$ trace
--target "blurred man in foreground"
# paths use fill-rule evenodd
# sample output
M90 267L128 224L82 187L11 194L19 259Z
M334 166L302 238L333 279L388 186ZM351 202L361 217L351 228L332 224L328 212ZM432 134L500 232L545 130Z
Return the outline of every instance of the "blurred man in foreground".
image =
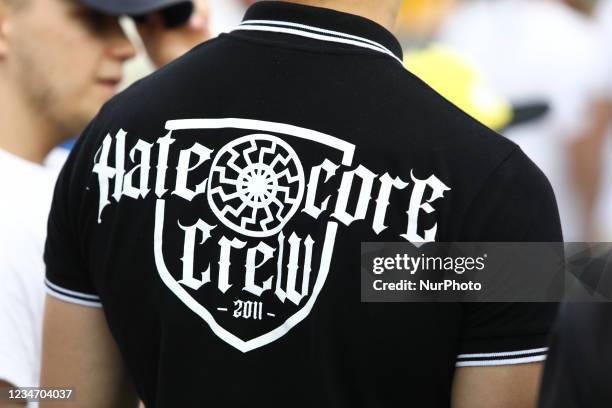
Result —
M38 385L39 376L41 331L44 294L42 251L46 234L45 227L56 176L67 155L56 147L82 130L108 99L115 95L122 80L123 64L135 55L135 49L123 33L116 16L124 14L144 15L154 12L163 17L167 25L180 26L190 17L192 9L190 1L162 0L158 1L26 0L0 0L0 191L0 333L0 388L8 386L24 387ZM208 38L205 31L200 31L198 36L179 36L183 41L176 40L174 46L165 45L166 58L179 57L185 50ZM151 47L169 33L160 29L160 35L146 42ZM156 60L160 66L168 60Z
M101 14L75 1L45 0L1 0L0 5L0 188L2 195L0 203L0 330L0 384L25 387L38 384L40 356L40 336L44 296L42 251L46 233L45 226L56 176L66 156L55 147L80 132L96 113L102 104L114 95L121 80L123 63L135 55L134 48L124 35L116 18Z

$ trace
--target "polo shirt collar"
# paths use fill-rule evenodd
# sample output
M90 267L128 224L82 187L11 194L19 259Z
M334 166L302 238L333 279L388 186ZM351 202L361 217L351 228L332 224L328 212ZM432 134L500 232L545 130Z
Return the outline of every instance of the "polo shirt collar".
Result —
M366 18L325 8L308 6L278 1L263 1L254 4L248 9L242 22L236 30L266 31L310 38L327 42L333 42L346 44L381 52L401 62L403 58L401 45L392 33L377 23Z

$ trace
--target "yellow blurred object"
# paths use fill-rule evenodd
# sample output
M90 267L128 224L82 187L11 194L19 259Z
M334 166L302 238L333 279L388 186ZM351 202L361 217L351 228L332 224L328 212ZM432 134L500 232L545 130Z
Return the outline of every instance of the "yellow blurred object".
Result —
M434 33L458 0L403 0L400 11L397 24L397 31L400 36L406 36L414 38L428 38Z
M435 45L421 51L407 53L404 62L409 71L421 79L447 99L468 114L490 128L498 131L506 127L512 121L513 115L511 104L496 94L487 87L479 71L466 60L446 47Z

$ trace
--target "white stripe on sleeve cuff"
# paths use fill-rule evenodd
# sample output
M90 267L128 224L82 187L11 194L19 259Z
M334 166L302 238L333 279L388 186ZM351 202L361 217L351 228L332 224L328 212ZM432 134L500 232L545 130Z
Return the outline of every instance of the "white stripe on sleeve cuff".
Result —
M48 294L60 300L67 302L89 307L101 308L102 304L99 297L95 295L87 294L63 288L45 279L45 284Z
M547 347L505 352L485 353L463 354L458 355L457 358L456 367L481 366L492 366L509 365L524 364L544 361L546 359Z

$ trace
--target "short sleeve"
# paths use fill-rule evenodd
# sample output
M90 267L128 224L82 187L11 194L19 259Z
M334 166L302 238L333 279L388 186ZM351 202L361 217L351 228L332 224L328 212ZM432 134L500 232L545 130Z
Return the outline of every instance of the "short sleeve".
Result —
M79 234L79 211L86 186L84 175L89 174L89 163L84 152L84 141L92 131L93 121L83 134L75 146L62 170L56 183L51 210L49 215L45 251L46 276L45 283L49 295L64 301L90 307L101 307L100 299L90 277L84 253L83 242Z
M466 220L464 240L468 242L563 242L555 196L549 182L540 170L517 148L488 179L473 203ZM558 303L463 303L463 315L462 336L456 363L457 367L468 366L486 366L531 363L546 360L547 342L558 308Z

